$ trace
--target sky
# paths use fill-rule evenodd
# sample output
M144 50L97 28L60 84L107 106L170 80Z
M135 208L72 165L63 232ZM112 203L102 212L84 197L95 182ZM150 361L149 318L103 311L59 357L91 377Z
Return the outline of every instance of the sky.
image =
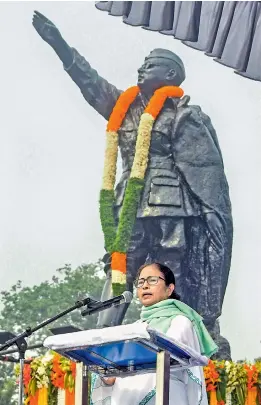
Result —
M40 11L56 24L66 41L80 52L102 76L122 90L136 84L137 69L151 50L159 47L173 50L182 58L186 66L187 76L183 88L193 104L199 104L210 117L216 129L223 155L233 209L234 229L233 255L229 281L221 321L221 332L231 343L233 359L251 358L261 355L260 268L261 244L261 193L260 170L261 84L238 76L232 70L214 62L202 53L187 47L174 38L122 24L121 18L112 17L96 9L93 2L2 2L0 4L1 50L0 99L1 114L0 181L1 196L0 203L0 290L8 289L19 279L26 285L32 285L51 278L56 269L69 262L75 267L83 263L96 262L103 254L103 237L99 221L98 200L102 174L105 142L105 120L94 111L83 98L77 87L63 70L62 64L53 51L36 33L31 24L34 9Z

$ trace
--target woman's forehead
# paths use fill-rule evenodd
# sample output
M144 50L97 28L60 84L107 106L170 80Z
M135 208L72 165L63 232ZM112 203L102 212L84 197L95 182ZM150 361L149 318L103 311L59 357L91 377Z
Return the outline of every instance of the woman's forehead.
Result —
M155 276L161 275L161 273L157 265L155 264L151 264L142 269L142 270L139 277L141 278L152 275L157 275Z

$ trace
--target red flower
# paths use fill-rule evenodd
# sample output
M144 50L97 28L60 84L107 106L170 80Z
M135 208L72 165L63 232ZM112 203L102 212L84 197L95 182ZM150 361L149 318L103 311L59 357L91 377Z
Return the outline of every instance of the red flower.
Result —
M216 390L216 386L212 383L208 383L210 384L207 384L207 392L214 391Z
M31 379L31 368L30 364L25 364L24 367L24 372L23 377L24 385L27 386L28 386L29 383Z

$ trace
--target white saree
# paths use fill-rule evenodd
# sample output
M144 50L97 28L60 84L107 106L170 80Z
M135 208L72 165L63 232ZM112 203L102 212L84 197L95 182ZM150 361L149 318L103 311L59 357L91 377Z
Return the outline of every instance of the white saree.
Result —
M104 384L98 376L93 376L91 401L93 405L154 405L155 401L156 373L148 373L122 378L117 378L114 385L109 387ZM204 376L202 367L192 367L191 369L178 371L171 371L170 384L169 401L170 405L208 405ZM186 317L182 315L178 315L172 321L170 327L166 333L169 337L173 338L200 353L200 345L195 331L191 321Z

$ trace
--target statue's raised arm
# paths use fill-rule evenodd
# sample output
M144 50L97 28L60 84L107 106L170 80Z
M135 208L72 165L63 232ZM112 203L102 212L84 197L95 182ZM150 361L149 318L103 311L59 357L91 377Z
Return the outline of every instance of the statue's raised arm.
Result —
M97 71L93 69L83 56L80 55L75 49L70 47L63 38L60 32L53 22L48 19L42 14L35 10L33 17L33 26L44 41L48 43L54 50L62 62L65 70L70 76L80 89L86 101L100 114L106 119L108 120L116 101L121 93L117 88L98 75Z

